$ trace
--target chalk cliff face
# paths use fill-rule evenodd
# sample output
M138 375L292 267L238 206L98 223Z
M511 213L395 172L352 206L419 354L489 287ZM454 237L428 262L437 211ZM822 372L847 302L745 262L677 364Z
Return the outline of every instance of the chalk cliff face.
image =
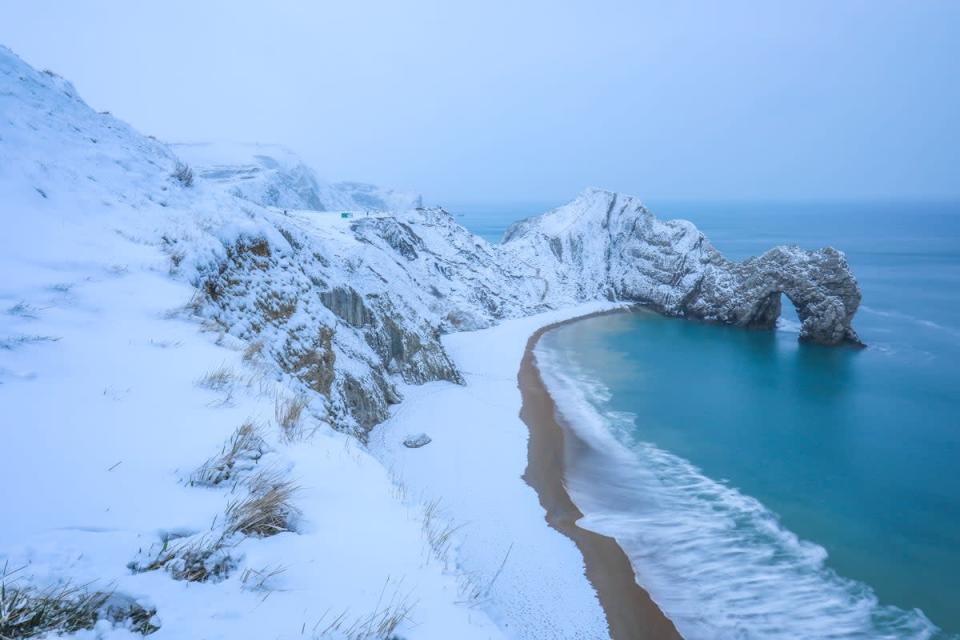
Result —
M536 297L529 268L512 268L500 249L470 234L442 210L417 210L387 214L355 214L346 220L335 214L307 211L287 212L247 208L256 220L254 228L237 236L227 232L214 247L195 255L196 267L186 272L199 292L193 310L224 331L258 345L258 351L311 392L323 396L329 422L362 436L387 417L389 405L402 401L397 383L419 384L439 380L461 383L462 377L448 357L439 339L441 333L485 327L504 317L529 314L540 307L527 303ZM196 243L188 239L175 241L170 251L198 252Z
M569 204L548 213L513 225L505 235L504 249L535 265L546 283L544 299L587 299L599 296L642 303L669 315L694 318L751 328L773 329L780 314L781 294L786 295L795 306L802 325L800 339L823 344L861 343L851 325L862 295L842 253L831 248L809 251L793 247L775 247L761 256L738 263L725 259L693 224L683 220L660 221L635 198L590 188Z

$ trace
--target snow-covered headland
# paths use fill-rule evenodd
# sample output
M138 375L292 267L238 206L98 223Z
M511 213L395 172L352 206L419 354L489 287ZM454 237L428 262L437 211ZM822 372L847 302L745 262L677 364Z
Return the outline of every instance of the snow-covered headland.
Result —
M766 328L776 321L781 290L799 307L802 338L831 343L857 340L850 325L860 295L841 253L780 248L743 264L725 261L690 223L658 221L633 198L591 189L567 206L515 227L503 245L492 245L461 228L445 210L420 208L418 197L354 183L326 184L288 153L271 147L168 146L88 107L65 79L37 71L0 46L0 425L5 515L0 544L6 594L0 629L78 629L77 637L240 638L539 638L604 636L605 620L573 543L545 525L536 494L520 478L527 460L516 373L528 336L544 325L631 302L644 302L666 313ZM74 612L28 621L6 604L54 603ZM405 448L401 441L424 431L433 441L423 448Z

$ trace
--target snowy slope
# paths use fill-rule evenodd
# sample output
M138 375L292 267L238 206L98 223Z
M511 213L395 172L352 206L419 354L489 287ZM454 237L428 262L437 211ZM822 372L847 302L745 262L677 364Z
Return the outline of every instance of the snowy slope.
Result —
M0 529L0 561L13 575L4 580L8 588L42 588L68 580L87 589L114 590L152 612L157 638L342 637L397 614L400 634L415 628L418 638L499 638L501 634L482 612L462 604L460 579L431 548L424 532L423 506L415 498L402 499L387 471L352 438L329 428L312 414L324 400L312 393L304 417L283 430L277 412L303 391L265 356L184 308L196 292L185 273L244 233L269 234L271 226L216 188L185 188L169 177L177 160L171 151L110 117L90 111L63 80L31 69L6 50L0 49L0 208L4 229L0 243L0 395L3 462L0 471L8 517ZM256 496L263 484L278 485L295 483L285 530L275 535L231 533L230 504ZM249 422L258 428L257 457L239 459L230 478L212 487L200 482L242 424ZM204 581L176 580L178 558L160 569L143 570L163 549L212 548L212 541L224 543L199 564L218 576ZM95 637L128 637L136 634L101 620ZM171 253L171 239L192 240L190 255Z
M422 201L419 195L356 182L327 183L318 178L313 170L291 151L279 145L206 143L171 145L175 153L192 166L201 179L219 184L232 193L246 199L266 205L289 209L306 209L320 211L380 211L413 209L421 206Z

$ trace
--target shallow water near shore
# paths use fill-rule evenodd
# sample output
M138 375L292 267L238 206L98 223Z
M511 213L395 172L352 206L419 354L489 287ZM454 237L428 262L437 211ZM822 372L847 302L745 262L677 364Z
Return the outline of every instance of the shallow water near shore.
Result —
M771 333L745 331L639 313L596 317L562 327L545 335L537 350L538 363L565 419L582 441L573 453L567 482L590 527L616 536L631 556L644 584L688 638L791 637L952 637L960 628L960 423L957 394L960 362L960 206L940 204L724 205L669 203L652 207L659 216L691 218L729 258L739 259L784 242L811 248L830 244L845 251L864 292L863 306L854 323L869 349L833 349L797 344L796 319L786 299L781 330Z

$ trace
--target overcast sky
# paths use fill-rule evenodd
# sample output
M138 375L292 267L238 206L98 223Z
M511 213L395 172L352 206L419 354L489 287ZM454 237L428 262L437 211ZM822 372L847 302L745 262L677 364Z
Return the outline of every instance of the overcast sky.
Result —
M651 198L731 199L960 197L960 0L742 2L484 1L350 1L324 2L0 0L0 40L37 68L49 68L72 80L83 97L98 110L109 110L144 132L169 141L233 140L282 143L301 154L327 179L356 179L422 191L430 202L562 201L586 186L600 186Z

